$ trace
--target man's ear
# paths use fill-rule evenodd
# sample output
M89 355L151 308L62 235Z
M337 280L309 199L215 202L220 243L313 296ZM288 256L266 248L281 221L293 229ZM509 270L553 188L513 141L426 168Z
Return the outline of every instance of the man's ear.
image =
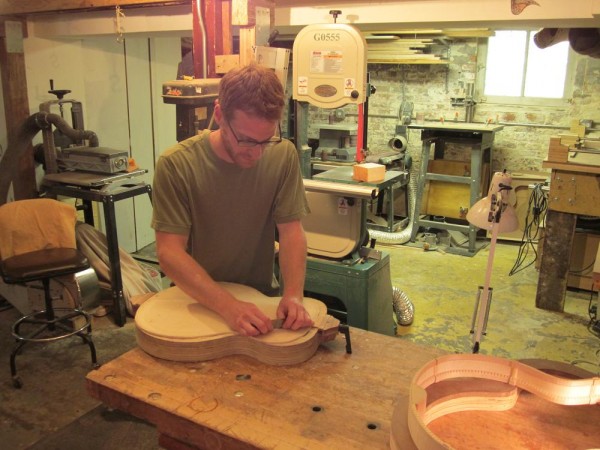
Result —
M213 112L215 121L219 127L222 125L223 119L223 113L220 105L218 99L216 99L214 105L214 110Z

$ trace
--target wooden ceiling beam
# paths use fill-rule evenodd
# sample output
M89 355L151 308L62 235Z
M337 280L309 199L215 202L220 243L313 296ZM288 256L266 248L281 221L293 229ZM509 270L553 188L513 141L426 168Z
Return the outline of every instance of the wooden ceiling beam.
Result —
M42 1L38 0L0 0L0 16L7 16L30 15L42 13L57 12L70 12L86 10L92 10L109 9L118 6L122 8L129 6L140 6L175 5L190 4L190 0L46 0Z

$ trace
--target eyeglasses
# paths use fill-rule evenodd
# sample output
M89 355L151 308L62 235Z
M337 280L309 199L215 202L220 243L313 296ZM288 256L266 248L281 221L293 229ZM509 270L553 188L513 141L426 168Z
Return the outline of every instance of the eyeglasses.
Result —
M231 125L227 122L228 126L230 129L236 141L238 146L243 147L254 147L259 146L263 148L263 149L271 147L281 142L282 142L281 131L281 127L278 122L278 127L277 134L267 140L263 141L259 141L243 139L238 138L238 137Z

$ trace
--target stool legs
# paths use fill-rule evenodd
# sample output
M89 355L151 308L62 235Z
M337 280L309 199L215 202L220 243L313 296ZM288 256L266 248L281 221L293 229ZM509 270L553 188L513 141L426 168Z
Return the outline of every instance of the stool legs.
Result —
M91 335L92 330L91 323L91 316L84 311L78 309L64 308L53 308L50 295L49 280L43 280L46 309L22 317L12 326L12 335L16 338L17 342L10 356L10 369L14 388L22 388L22 383L16 369L16 357L27 342L47 343L73 336L79 336L90 348L92 364L94 368L98 368L96 350ZM83 325L77 328L70 320L81 316L85 321ZM21 326L33 326L38 325L26 335L21 330ZM42 336L44 332L49 332L46 336ZM58 312L63 313L57 316Z

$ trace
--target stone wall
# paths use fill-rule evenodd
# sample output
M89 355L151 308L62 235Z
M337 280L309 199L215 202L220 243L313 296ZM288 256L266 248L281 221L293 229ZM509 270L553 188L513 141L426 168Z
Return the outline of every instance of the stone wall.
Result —
M413 103L413 122L417 113L423 113L425 122L444 120L449 121L465 119L465 107L452 107L451 101L465 86L466 82L475 81L475 98L478 102L475 108L473 121L483 123L489 120L504 125L504 129L496 134L492 166L494 171L506 169L512 172L543 171L542 162L547 156L549 137L568 130L573 119L590 119L600 124L600 60L575 54L575 69L571 88L572 98L561 106L496 104L480 102L481 96L478 91L483 84L480 79L484 73L482 69L485 61L481 51L482 43L474 39L453 42L434 51L445 54L450 64L416 65L369 65L370 82L377 90L369 99L368 147L370 153L379 153L389 150L388 144L394 134L402 101ZM309 137L318 138L318 123L327 123L328 111L310 106ZM410 129L408 151L415 161L420 160L420 131ZM345 121L357 122L356 107L347 105ZM468 159L468 150L456 149L455 154L450 155L451 159ZM596 125L588 132L589 137L600 137L600 125Z

